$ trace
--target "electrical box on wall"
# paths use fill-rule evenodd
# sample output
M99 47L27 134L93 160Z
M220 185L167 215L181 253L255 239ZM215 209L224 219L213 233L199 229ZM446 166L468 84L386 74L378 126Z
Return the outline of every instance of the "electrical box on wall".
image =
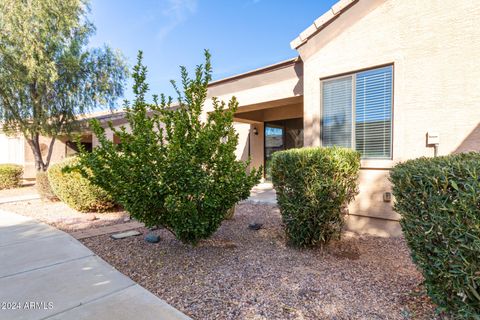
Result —
M440 141L439 140L439 133L435 132L428 132L427 135L427 144L430 145L438 145Z
M383 201L386 202L391 202L392 198L392 196L391 192L385 192L383 195Z

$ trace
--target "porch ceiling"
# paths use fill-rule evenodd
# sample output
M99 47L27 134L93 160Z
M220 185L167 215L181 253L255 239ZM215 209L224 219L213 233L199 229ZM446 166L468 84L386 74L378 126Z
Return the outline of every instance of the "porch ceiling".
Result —
M247 123L256 123L260 122L282 120L286 119L299 118L303 117L303 96L295 97L251 105L239 107L238 111L235 114L235 121Z

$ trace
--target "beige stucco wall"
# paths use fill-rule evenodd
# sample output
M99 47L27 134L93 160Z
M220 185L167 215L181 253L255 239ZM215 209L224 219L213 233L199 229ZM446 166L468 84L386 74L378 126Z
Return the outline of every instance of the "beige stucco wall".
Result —
M235 118L236 122L234 127L239 135L239 142L236 153L238 159L247 160L249 155L251 159L250 167L256 168L263 166L264 156L264 146L263 142L264 130L263 121L271 121L303 116L302 97L303 90L302 75L302 62L298 60L292 61L267 68L259 72L255 71L241 76L215 82L210 85L208 91L208 97L205 104L204 117L213 107L211 98L215 97L227 103L234 95L238 101L239 107ZM254 127L259 134L253 134Z
M109 128L106 128L105 131L105 135L107 139L113 141L114 139L114 135L113 131ZM97 147L99 144L98 138L94 135L92 137L92 144L93 148Z
M264 165L264 123L255 123L250 125L250 156L251 160L250 167L254 168L258 168ZM254 129L256 129L257 133L255 136Z
M24 145L25 150L24 175L24 179L31 180L35 179L36 174L35 161L33 153L31 148L29 144L25 142ZM51 158L50 165L58 162L65 158L67 150L66 139L56 139L54 144ZM47 157L48 149L51 139L50 138L41 136L39 140L40 140L41 151L44 161Z
M131 131L130 127L125 118L121 118L123 119L117 120L112 122L113 128L119 130L123 127L125 128L127 132L131 132ZM105 134L107 139L116 143L120 142L119 141L118 137L116 137L113 131L109 127L107 122L106 122L101 125L105 128ZM98 138L93 134L92 135L92 144L93 148L97 147L99 144Z
M32 149L24 137L20 135L15 137L7 136L3 134L0 134L0 163L15 163L24 166L24 173L23 178L27 180L34 180L36 176L35 160ZM74 152L73 150L68 147L66 143L69 138L61 138L56 139L53 149L50 164L57 163L69 155L67 154ZM42 156L45 162L48 153L48 149L51 141L49 137L40 136L39 140Z
M479 65L480 49L480 7L478 1L361 0L298 49L304 64L304 121L306 145L319 145L321 109L320 79L385 64L394 64L393 127L393 161L363 161L360 179L360 194L350 208L352 213L394 219L399 217L392 211L390 203L383 203L383 193L391 190L387 180L388 170L395 162L418 157L433 155L433 148L426 146L426 133L432 131L440 133L439 155L455 152L480 149L480 69Z
M10 136L0 132L0 164L12 163L22 165L24 164L24 140L21 135L15 136Z
M260 72L253 72L240 77L235 77L228 79L215 82L209 85L208 92L208 98L217 97L224 101L228 101L232 96L236 97L241 108L245 108L250 105L254 105L288 98L301 96L303 93L302 72L303 73L302 61L299 60L286 63L282 63L275 67L269 68ZM211 107L211 102L207 98L206 107L207 113Z

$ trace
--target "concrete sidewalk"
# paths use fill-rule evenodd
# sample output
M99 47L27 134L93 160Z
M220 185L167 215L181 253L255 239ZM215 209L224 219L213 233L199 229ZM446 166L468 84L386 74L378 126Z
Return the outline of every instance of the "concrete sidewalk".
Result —
M117 320L128 319L190 319L115 269L69 235L52 227L29 218L0 210L0 319L113 319Z
M0 204L16 202L25 201L36 200L40 199L40 196L37 194L27 194L25 195L14 196L6 197L0 197Z
M276 194L272 184L267 182L263 182L253 187L250 193L250 197L242 202L244 203L261 204L277 205Z

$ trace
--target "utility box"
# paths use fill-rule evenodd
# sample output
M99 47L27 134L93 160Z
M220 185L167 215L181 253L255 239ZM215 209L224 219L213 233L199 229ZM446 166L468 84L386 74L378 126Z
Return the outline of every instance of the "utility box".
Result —
M391 202L392 198L392 196L391 192L385 192L383 195L383 201L386 202Z
M427 135L427 145L438 145L440 141L439 140L439 133L435 132L428 132Z

